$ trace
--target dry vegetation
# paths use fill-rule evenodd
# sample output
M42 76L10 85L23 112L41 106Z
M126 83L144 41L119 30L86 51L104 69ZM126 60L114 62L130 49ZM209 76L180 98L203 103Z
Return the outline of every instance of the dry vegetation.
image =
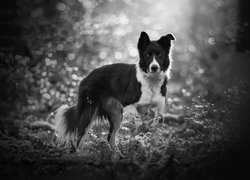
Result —
M114 179L217 179L240 178L247 173L247 168L244 164L249 158L249 108L250 103L249 94L249 54L235 51L238 42L236 36L240 28L237 24L236 16L235 1L191 1L191 4L169 1L170 8L163 6L169 3L145 1L135 2L127 0L120 1L92 0L80 1L56 0L49 3L39 0L25 0L21 3L14 1L17 7L18 27L23 29L21 45L12 51L0 51L0 61L1 97L0 106L0 175L9 178L28 178L99 179L103 178ZM125 113L122 127L119 132L119 148L126 158L115 163L110 161L110 150L106 140L108 124L104 123L88 132L76 153L71 153L69 148L58 146L55 142L52 112L63 103L72 104L76 101L77 88L80 81L89 71L104 64L119 62L133 63L137 61L136 43L139 34L143 30L156 37L170 31L175 34L177 40L174 42L172 78L168 86L168 106L167 111L174 117L163 120L155 119L149 114L140 116L128 108ZM185 10L186 5L192 9L192 13L188 11L185 17L176 9ZM155 12L147 13L151 6L163 15L161 17Z

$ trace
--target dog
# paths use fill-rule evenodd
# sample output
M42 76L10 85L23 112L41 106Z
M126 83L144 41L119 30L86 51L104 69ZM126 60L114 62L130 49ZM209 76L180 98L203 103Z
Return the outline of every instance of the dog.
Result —
M110 122L110 127L107 139L112 151L112 158L116 159L122 156L116 144L116 136L123 118L123 107L130 105L134 105L137 109L139 113L141 108L147 106L151 108L155 114L155 116L162 116L165 104L167 84L171 67L171 41L176 39L172 34L168 34L155 41L151 41L147 33L142 31L138 40L139 62L136 64L126 64L120 63L103 66L90 72L88 76L82 80L79 87L77 104L70 107L66 105L61 106L55 113L55 130L57 134L57 140L61 143L67 143L72 142L72 138L76 138L76 148L78 147L80 142L92 120L96 118L102 119L106 119Z

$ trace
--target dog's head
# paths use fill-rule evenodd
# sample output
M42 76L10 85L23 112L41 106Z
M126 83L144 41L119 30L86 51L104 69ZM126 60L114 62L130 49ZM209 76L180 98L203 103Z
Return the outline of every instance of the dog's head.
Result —
M171 46L171 41L176 39L174 38L173 34L168 34L164 36L162 36L159 40L155 41L151 41L147 33L142 31L138 42L139 57L140 56L139 66L144 73L151 74L156 74L162 72L166 72L169 67L170 63L170 59L169 55Z

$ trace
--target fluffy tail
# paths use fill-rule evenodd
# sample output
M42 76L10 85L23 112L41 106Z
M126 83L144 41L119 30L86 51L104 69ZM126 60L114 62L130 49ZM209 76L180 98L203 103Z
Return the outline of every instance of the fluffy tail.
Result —
M75 139L76 141L76 147L78 146L82 138L89 126L90 126L93 115L96 109L96 106L97 105L93 104L90 106L85 107L81 106L82 111L80 115L79 114L77 110L78 106L77 105L69 107L70 106L64 105L62 106L56 110L54 121L55 127L56 136L57 136L56 140L58 144L63 145L70 145L74 144Z
M63 105L56 110L55 115L54 122L55 126L55 130L57 138L56 139L57 143L62 144L60 145L65 145L70 143L70 139L71 140L76 136L75 132L76 133L73 129L70 129L68 122L74 119L75 117L75 106L72 106L70 107L66 105Z

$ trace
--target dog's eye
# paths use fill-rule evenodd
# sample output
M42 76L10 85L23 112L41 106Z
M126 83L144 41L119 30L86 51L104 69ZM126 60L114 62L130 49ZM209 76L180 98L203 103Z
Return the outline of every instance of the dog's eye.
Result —
M162 56L162 53L158 52L160 53L157 53L157 56L160 57Z

